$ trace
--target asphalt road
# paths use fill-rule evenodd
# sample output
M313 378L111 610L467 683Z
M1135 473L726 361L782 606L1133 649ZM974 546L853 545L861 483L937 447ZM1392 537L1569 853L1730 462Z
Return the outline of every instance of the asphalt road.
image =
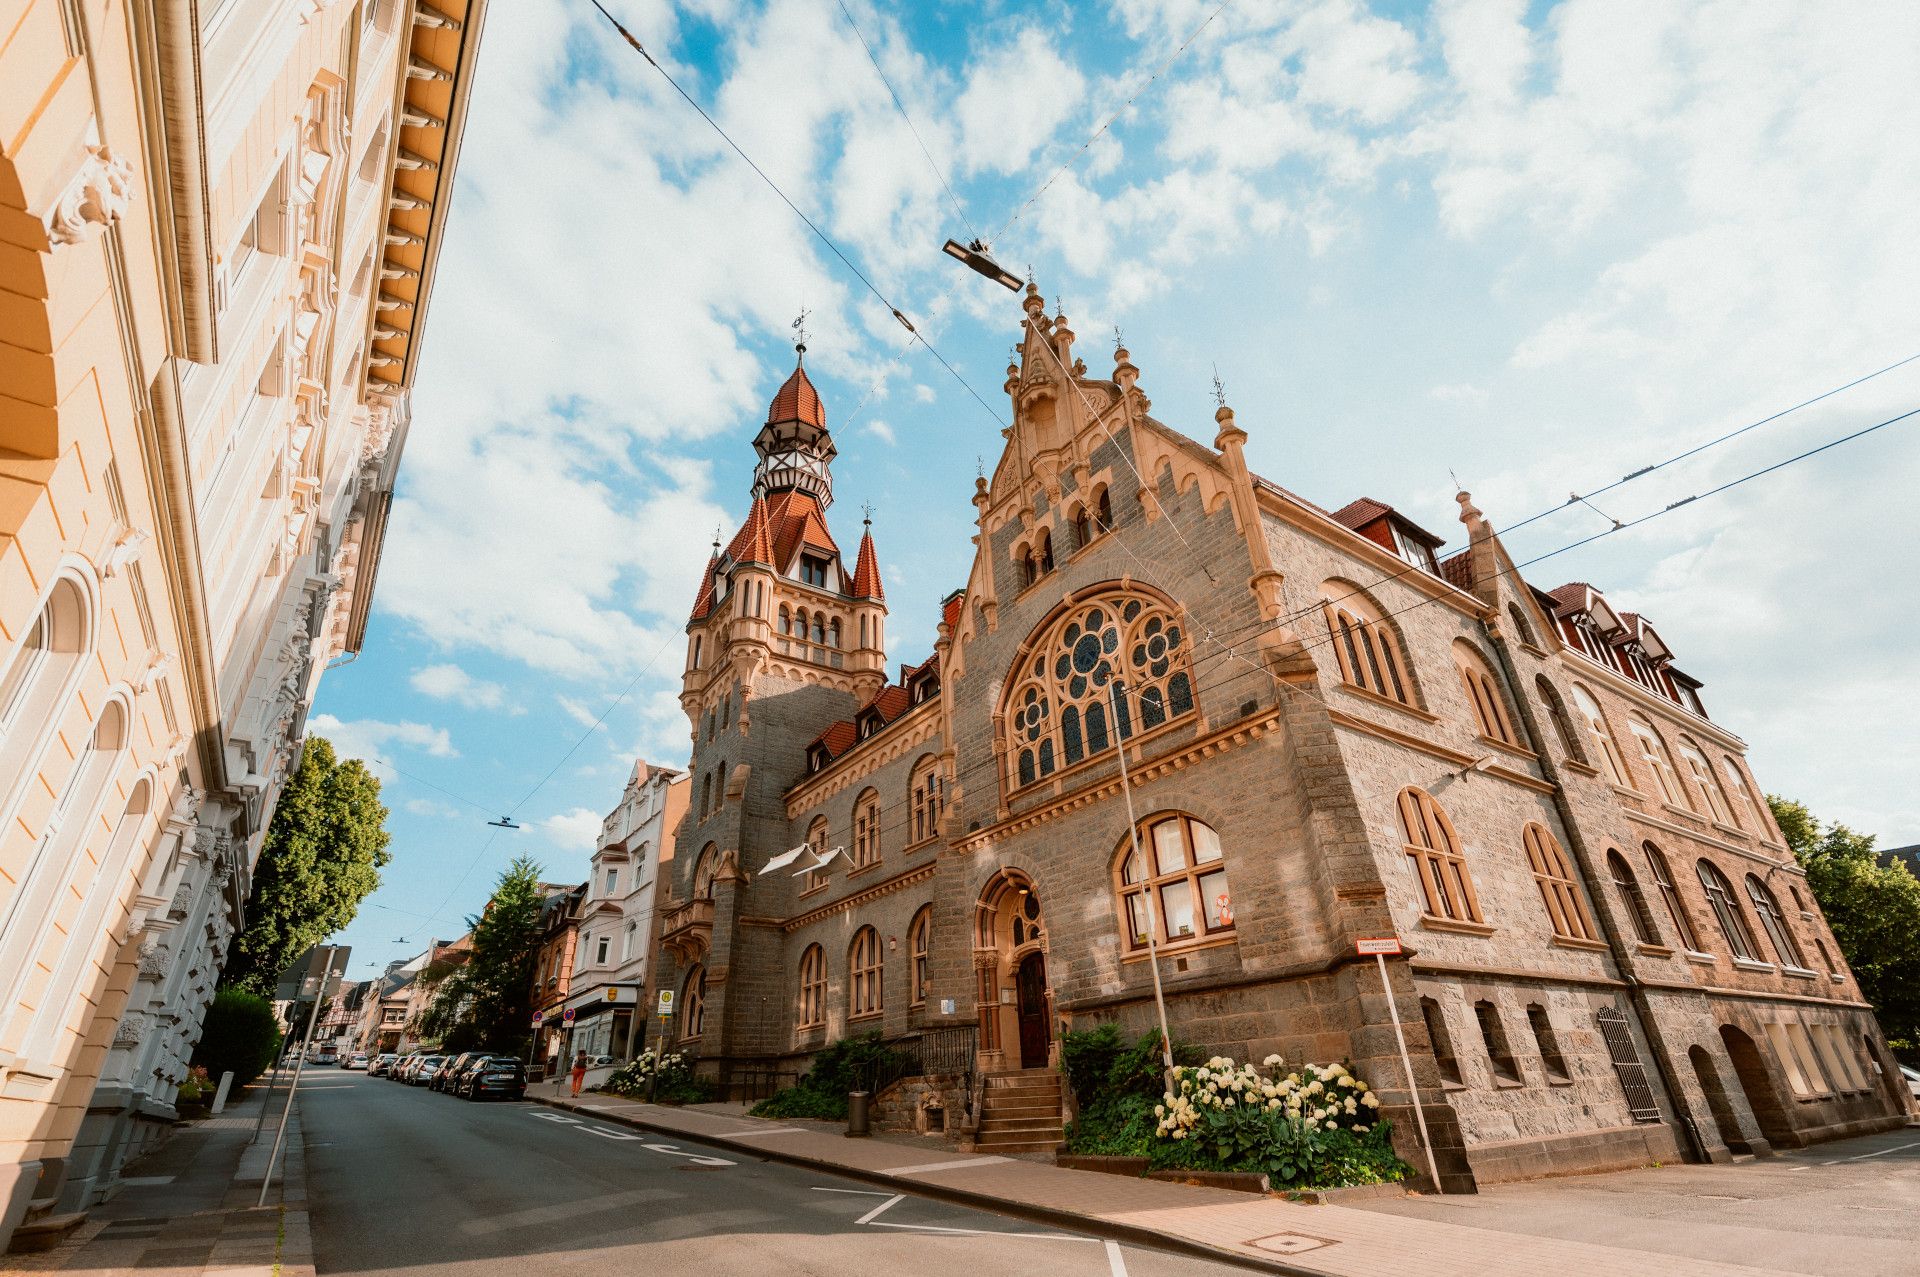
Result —
M844 1179L582 1119L529 1103L473 1103L359 1073L309 1072L301 1088L309 1203L319 1275L430 1274L464 1277L566 1277L570 1274L752 1273L762 1277L879 1277L938 1277L1019 1273L1148 1277L1240 1273L1245 1270L1068 1233Z

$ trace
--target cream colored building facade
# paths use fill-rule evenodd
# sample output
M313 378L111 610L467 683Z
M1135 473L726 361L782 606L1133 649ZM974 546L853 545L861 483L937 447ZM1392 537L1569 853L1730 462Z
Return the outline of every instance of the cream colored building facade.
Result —
M0 0L0 1080L0 1246L25 1222L83 1209L112 1192L119 1165L162 1130L247 893L250 874L322 669L362 641L478 44L485 0Z

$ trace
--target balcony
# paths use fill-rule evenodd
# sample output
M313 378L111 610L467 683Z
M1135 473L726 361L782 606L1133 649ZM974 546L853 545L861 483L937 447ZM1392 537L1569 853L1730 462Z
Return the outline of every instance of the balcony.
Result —
M698 961L704 956L710 945L715 905L710 897L686 902L669 909L663 917L662 947L684 962Z

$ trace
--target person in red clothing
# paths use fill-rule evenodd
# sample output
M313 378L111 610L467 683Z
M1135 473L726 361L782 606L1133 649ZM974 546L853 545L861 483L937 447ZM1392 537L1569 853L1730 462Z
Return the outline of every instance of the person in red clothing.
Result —
M571 1094L577 1097L581 1092L587 1070L587 1053L582 1050L577 1053L572 1065L571 1074Z

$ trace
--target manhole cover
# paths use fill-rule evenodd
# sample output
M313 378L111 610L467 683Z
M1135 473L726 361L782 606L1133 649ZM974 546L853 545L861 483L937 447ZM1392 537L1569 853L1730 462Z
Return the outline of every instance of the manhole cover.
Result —
M1292 1255L1335 1244L1332 1240L1291 1232L1284 1232L1253 1240L1248 1245L1274 1253Z

